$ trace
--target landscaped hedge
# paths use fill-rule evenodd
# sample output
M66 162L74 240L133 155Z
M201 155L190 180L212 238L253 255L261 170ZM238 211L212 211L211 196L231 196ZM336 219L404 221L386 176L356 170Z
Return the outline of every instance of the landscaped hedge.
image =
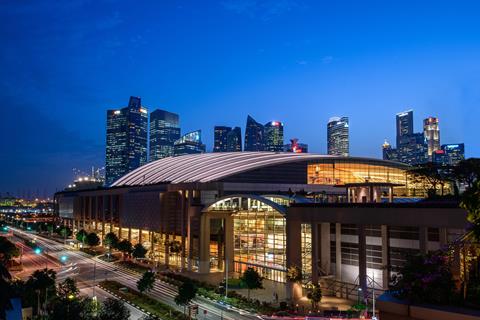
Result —
M169 320L177 320L186 318L184 314L165 304L150 297L131 288L125 286L118 282L114 281L107 280L101 282L100 286L114 293L118 296L129 302L150 313L162 319ZM122 288L127 288L127 290L119 290Z

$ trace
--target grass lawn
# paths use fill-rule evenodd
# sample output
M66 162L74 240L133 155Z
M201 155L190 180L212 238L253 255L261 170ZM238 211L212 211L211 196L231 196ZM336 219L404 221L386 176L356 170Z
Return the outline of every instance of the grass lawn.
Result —
M103 287L113 292L124 299L136 305L146 311L162 319L169 320L175 320L184 319L183 313L179 312L167 305L135 290L131 288L125 286L115 281L104 281L99 284ZM127 290L119 290L122 288L127 288Z

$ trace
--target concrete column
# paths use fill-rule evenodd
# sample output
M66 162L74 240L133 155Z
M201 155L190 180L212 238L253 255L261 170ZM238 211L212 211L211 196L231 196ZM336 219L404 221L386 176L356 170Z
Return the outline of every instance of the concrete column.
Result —
M209 249L210 243L210 220L207 213L203 213L201 216L200 231L200 239L199 262L199 273L210 273L210 253Z
M393 201L393 188L391 185L389 188L389 202L392 203Z
M142 234L142 229L139 228L138 231L139 229L139 240L138 241L141 245L143 241L142 237L143 239Z
M321 226L317 223L313 223L312 225L311 223L312 236L311 234L312 240L311 246L312 254L312 283L316 285L319 281L319 264L321 264L319 257L321 254L321 246L319 234Z
M233 218L230 214L228 217L225 217L225 224L224 228L225 234L224 240L225 238L225 252L224 252L226 263L228 263L228 269L229 273L233 272L234 270L234 227Z
M181 206L182 212L181 221L181 247L182 249L180 253L180 270L183 271L185 267L186 263L186 231L187 233L186 226L186 221L185 221L188 215L188 209L189 203L188 205L189 199L187 198L192 196L192 192L191 189L189 193L185 192L185 191L181 193Z
M297 220L292 221L288 219L288 215L287 214L286 233L286 258L287 268L293 267L297 267L301 268L301 250L299 250L299 244L301 244L301 222ZM286 295L289 300L293 299L295 301L299 300L302 296L301 286L288 282Z
M164 263L167 268L169 265L169 244L170 238L167 232L165 235L165 239L164 243L165 247L165 258Z
M387 225L381 225L382 251L382 275L383 273L382 281L383 289L386 290L388 289L388 285L390 280L390 270L388 269L389 265L389 244L388 229Z
M128 241L131 242L131 228L128 228Z
M321 223L320 228L321 226L321 254L320 258L321 262L321 270L327 274L330 274L331 255L330 252L330 223Z
M342 281L342 225L339 223L335 223L335 280L340 281ZM337 290L337 297L342 297L341 286L338 286L336 292Z
M428 253L428 228L426 227L419 227L419 246L420 252L424 254Z
M447 245L448 243L448 229L446 228L439 228L439 241L440 247L443 247Z
M358 225L358 245L359 267L359 286L362 290L364 297L367 293L367 270L366 247L366 240L365 225Z

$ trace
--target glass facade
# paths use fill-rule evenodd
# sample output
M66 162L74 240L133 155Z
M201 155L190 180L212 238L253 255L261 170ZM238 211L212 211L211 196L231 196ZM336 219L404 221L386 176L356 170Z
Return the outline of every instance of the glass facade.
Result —
M348 117L332 117L329 121L327 125L327 149L329 155L344 156L349 156L349 121Z
M141 166L147 162L147 132L148 122L147 109L141 106L141 99L137 97L131 97L127 107L119 110L107 110L107 117L106 157L106 184L109 185L122 176L131 171Z
M241 273L249 267L253 267L266 279L283 282L285 281L286 261L286 220L282 213L281 213L271 206L257 199L251 198L234 197L221 200L217 202L209 208L209 211L224 210L232 211L234 235L234 269L236 273ZM217 250L215 245L210 245L211 250Z
M335 185L339 186L351 183L357 183L376 182L398 184L402 186L394 187L394 193L398 196L420 196L424 190L421 186L417 185L407 173L408 167L400 165L395 166L395 164L388 166L383 163L376 163L373 161L369 163L352 160L327 160L320 162L312 163L308 165L308 184Z
M222 126L215 126L214 129L214 145L213 152L226 152L227 150L227 136L231 129L230 127Z
M171 156L174 154L174 142L180 138L179 116L177 114L162 110L157 109L150 114L150 161L152 161Z
M201 136L201 130L198 130L191 132L184 135L174 143L174 156L178 156L182 155L191 154L204 153L206 150L205 144L202 143Z
M301 250L302 270L303 284L308 285L312 283L312 224L301 224Z
M265 124L264 127L265 151L279 152L283 151L284 139L284 127L282 122L276 121L272 121Z
M245 133L245 138L244 151L264 151L264 126L256 121L250 116L248 116L247 119Z

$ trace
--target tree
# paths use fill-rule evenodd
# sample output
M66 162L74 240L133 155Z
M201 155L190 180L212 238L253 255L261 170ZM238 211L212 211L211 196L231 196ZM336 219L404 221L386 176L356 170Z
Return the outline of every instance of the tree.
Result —
M408 255L404 264L397 275L393 277L391 287L397 297L408 300L411 303L429 303L443 305L451 303L455 296L455 284L452 275L450 262L446 253L439 251L434 253L422 254Z
M132 252L132 243L125 239L121 241L120 241L117 246L117 249L123 253L124 257Z
M243 284L247 287L247 295L249 300L250 298L250 290L263 288L262 284L262 280L263 280L259 273L254 269L250 267L245 270L240 279Z
M299 282L303 279L301 270L297 265L296 267L295 265L288 268L287 271L286 277L287 281L292 282L294 283Z
M79 297L81 298L65 299L60 299L55 302L52 308L52 311L48 319L53 320L67 320L71 319L82 320L89 320L96 319L94 316L95 307L95 302L91 299L87 297Z
M11 293L10 284L6 278L0 277L0 319L5 319L6 317L6 312L7 310L11 310L12 307L10 299L11 297ZM0 265L0 268L4 268L7 269L2 265Z
M13 257L19 256L19 249L9 240L6 237L0 236L0 261L6 268L8 264L8 263L12 258Z
M107 245L111 254L111 248L116 248L119 242L119 240L116 234L112 232L110 232L105 235L103 243L106 247Z
M461 161L454 167L453 171L456 181L463 183L469 188L473 186L474 182L480 179L480 158L469 158Z
M69 227L63 226L61 226L57 231L57 232L61 237L66 238L71 236L72 235L72 231Z
M155 273L150 271L148 271L143 274L143 276L137 282L137 287L139 291L143 293L143 292L152 290L155 282Z
M65 299L70 300L77 296L79 292L78 288L77 288L75 280L71 278L66 278L64 281L58 284L57 294L62 298Z
M44 307L46 308L46 305L49 297L53 299L56 295L56 289L55 285L56 275L55 271L51 269L35 270L27 281L26 284L27 289L31 290L31 291L36 293L38 298L37 300L37 308L40 308L39 301L45 301Z
M446 167L433 163L427 163L416 167L408 171L407 173L414 182L414 183L419 184L424 188L426 192L429 197L433 197L437 194L437 189L440 187L442 197L444 194L444 189L445 185L449 182L449 178L447 173L451 168Z
M78 231L76 235L76 240L82 243L85 243L86 242L86 238L88 234L84 229L82 229Z
M312 306L312 310L313 308L314 310L318 308L318 303L321 301L322 297L322 292L320 286L317 284L315 284L310 292L308 292L307 297L311 302Z
M92 232L86 236L86 243L91 247L93 247L99 245L100 241L100 238L98 237L96 233Z
M132 256L136 259L140 259L145 258L145 256L148 250L142 245L143 244L138 243L133 247Z
M178 292L174 299L175 303L184 307L184 314L186 314L186 307L195 297L198 289L192 281L188 279L179 287Z
M99 320L128 320L130 316L130 312L123 302L119 300L111 298L107 298L103 303L98 317Z

